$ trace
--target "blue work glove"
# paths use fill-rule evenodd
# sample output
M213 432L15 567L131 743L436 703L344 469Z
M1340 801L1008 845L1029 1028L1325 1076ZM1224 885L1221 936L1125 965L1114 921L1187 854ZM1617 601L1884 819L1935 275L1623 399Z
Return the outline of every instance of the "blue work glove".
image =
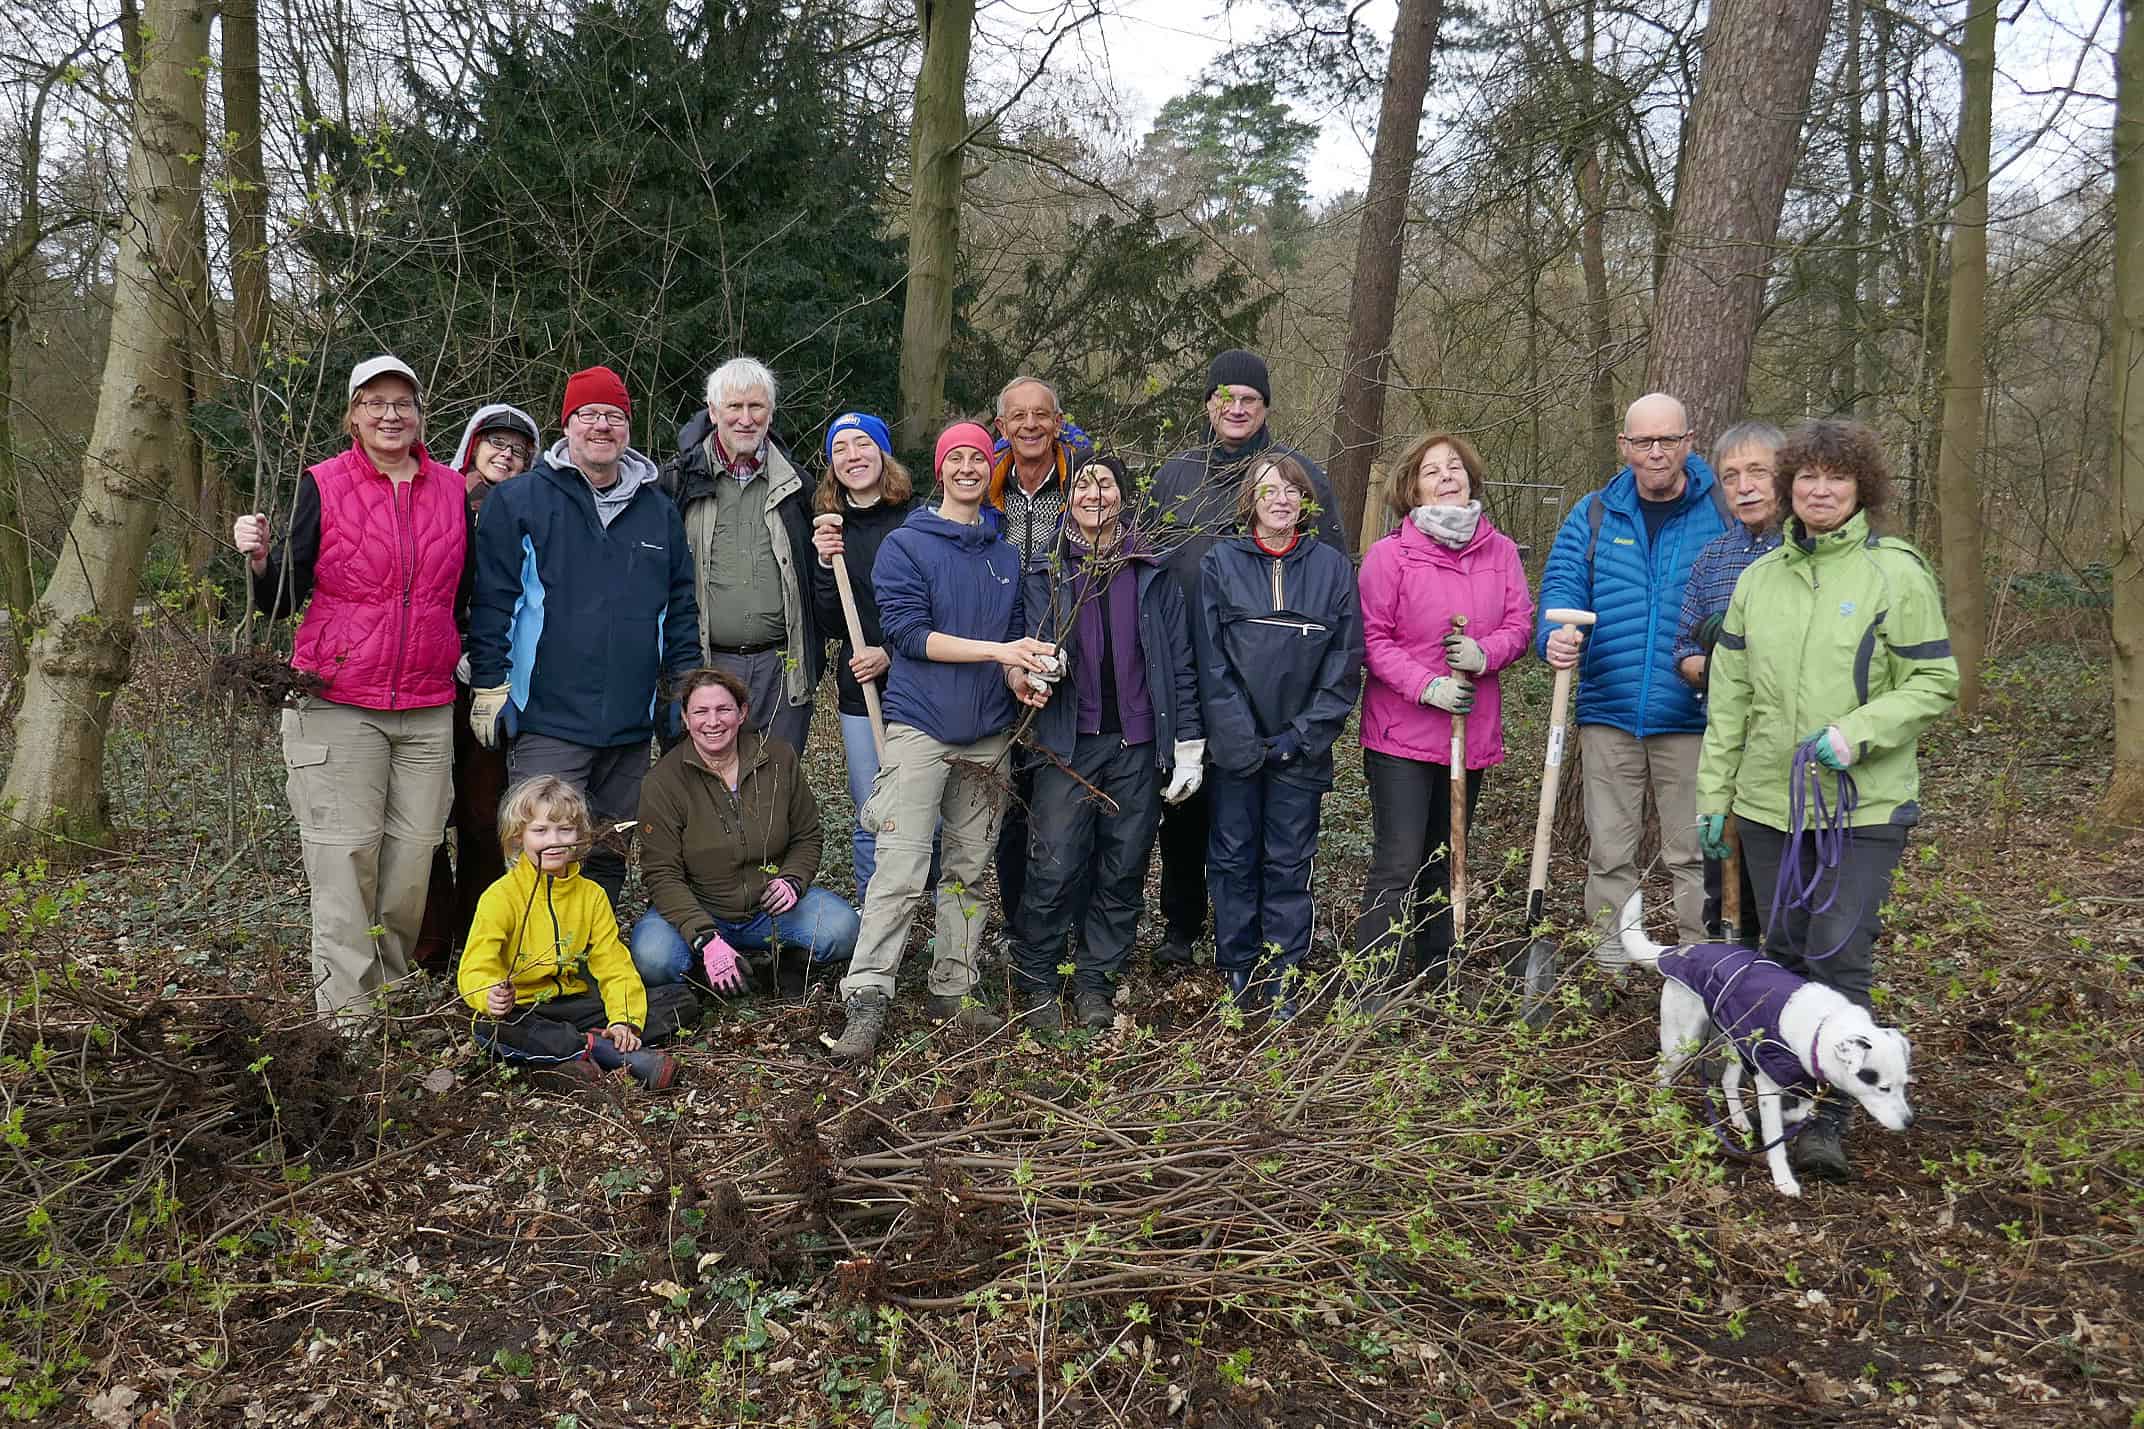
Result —
M1268 763L1282 764L1292 762L1301 752L1299 743L1293 730L1266 738L1264 742L1264 752Z
M1808 737L1803 743L1815 743L1818 760L1828 768L1837 771L1844 771L1853 763L1854 751L1837 725L1830 725Z
M1730 852L1726 842L1726 814L1701 814L1698 818L1699 840L1703 854L1709 858L1720 861L1727 860Z

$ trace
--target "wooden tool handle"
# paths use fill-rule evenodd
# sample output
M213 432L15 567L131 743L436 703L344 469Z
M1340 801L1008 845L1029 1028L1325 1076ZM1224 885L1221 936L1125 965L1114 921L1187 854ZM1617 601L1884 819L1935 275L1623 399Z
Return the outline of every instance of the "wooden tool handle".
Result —
M1455 711L1451 718L1450 767L1450 819L1449 848L1450 896L1453 918L1453 945L1455 949L1464 944L1467 918L1467 893L1465 868L1467 796L1466 745L1466 715ZM1452 617L1453 633L1463 635L1467 623L1465 615L1456 615Z
M1722 862L1720 893L1721 921L1727 941L1739 940L1742 917L1741 876L1741 854L1738 831L1734 817L1730 814L1725 821L1724 838L1729 852Z
M1554 676L1551 717L1544 763L1544 772L1529 875L1529 889L1538 893L1546 889L1553 818L1559 792L1567 733L1567 712L1574 671L1562 668Z
M835 555L830 561L845 622L848 639L852 651L860 651L866 644L844 555ZM875 747L882 760L885 752L885 727L878 692L874 681L860 681L860 686L871 724ZM842 521L838 514L829 513L814 519L816 523L838 524Z

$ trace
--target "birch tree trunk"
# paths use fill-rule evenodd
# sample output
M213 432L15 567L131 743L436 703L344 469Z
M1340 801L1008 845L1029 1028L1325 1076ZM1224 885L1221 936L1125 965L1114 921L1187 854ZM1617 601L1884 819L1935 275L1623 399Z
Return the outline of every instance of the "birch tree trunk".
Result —
M1968 15L1961 57L1963 97L1958 148L1958 190L1952 211L1951 256L1941 435L1937 464L1941 541L1940 555L1951 640L1960 673L1958 713L1970 720L1978 711L1986 625L1981 508L1977 478L1983 440L1983 416L1988 386L1984 350L1988 199L1997 8L1993 0L1981 0Z
M1337 412L1326 468L1344 521L1360 528L1370 469L1382 437L1386 380L1404 241L1407 199L1418 151L1419 130L1443 0L1400 0L1359 231Z
M2115 527L2112 552L2115 743L2111 776L2101 812L2111 834L2144 826L2144 0L2123 0L2118 60L2115 135L2115 235L2113 444Z
M951 336L964 144L967 121L965 95L976 0L918 0L917 10L925 48L913 109L908 271L900 361L896 445L907 453L927 450L943 406Z
M95 838L107 820L102 758L114 696L129 673L134 632L133 606L159 503L171 489L187 395L185 361L191 320L183 287L202 200L200 155L205 152L204 77L207 69L208 8L201 0L146 0L140 18L142 57L112 303L111 334L91 440L85 453L81 496L52 576L36 608L23 705L15 721L15 751L0 798L13 839L42 834Z
M1827 0L1722 0L1712 12L1688 138L1678 170L1673 230L1653 314L1647 387L1682 399L1700 450L1745 411L1747 372L1778 225L1830 6Z

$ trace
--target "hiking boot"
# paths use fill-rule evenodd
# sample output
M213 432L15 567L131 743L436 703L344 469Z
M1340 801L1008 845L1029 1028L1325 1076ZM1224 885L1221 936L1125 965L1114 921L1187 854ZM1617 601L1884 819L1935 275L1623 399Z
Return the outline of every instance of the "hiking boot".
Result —
M661 1051L644 1047L634 1052L623 1054L624 1067L628 1074L643 1087L652 1091L664 1091L670 1089L677 1080L680 1068L675 1058Z
M1153 954L1153 963L1157 970L1188 969L1195 965L1195 939L1185 939L1172 930Z
M853 994L845 1004L847 1022L839 1039L822 1036L822 1041L837 1058L858 1062L870 1059L883 1031L891 1003L886 995L873 989Z
M1075 1011L1077 1019L1084 1027L1096 1030L1104 1030L1113 1026L1116 1012L1113 998L1109 992L1097 988L1079 991L1075 1000Z
M1842 1128L1824 1116L1813 1116L1788 1143L1790 1165L1800 1175L1835 1183L1846 1183L1855 1179L1844 1150Z
M995 1013L968 994L949 995L931 994L927 1006L927 1014L934 1023L941 1025L951 1025L967 1031L982 1033L994 1032L1004 1025Z
M1039 1035L1053 1035L1062 1031L1063 1021L1059 998L1053 993L1035 993L1026 996L1018 1018L1024 1028Z

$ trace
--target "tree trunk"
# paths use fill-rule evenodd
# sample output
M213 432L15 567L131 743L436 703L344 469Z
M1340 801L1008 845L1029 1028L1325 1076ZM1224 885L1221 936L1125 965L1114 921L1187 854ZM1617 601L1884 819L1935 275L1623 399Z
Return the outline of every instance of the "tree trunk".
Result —
M1404 241L1407 199L1418 151L1418 134L1443 0L1400 0L1359 230L1336 418L1326 466L1343 519L1356 519L1362 510L1369 470L1382 437L1386 377Z
M1981 455L1987 383L1983 346L1987 273L1986 235L1997 8L1993 0L1985 0L1968 14L1962 51L1963 97L1958 148L1958 190L1952 211L1951 254L1941 433L1937 473L1942 540L1940 552L1952 646L1960 671L1958 710L1968 720L1977 714L1986 626L1982 526L1976 471Z
M966 116L965 94L976 0L917 0L925 51L913 105L911 196L907 288L905 301L896 429L897 447L910 453L927 450L942 410L951 336Z
M37 833L95 837L107 819L101 760L115 694L129 673L134 622L132 608L159 504L170 489L186 399L185 357L190 319L182 290L202 197L200 154L204 153L208 10L197 0L146 0L140 26L143 53L113 295L110 339L78 507L38 609L22 708L16 719L14 755L1 793L14 837Z
M229 234L235 334L232 367L236 376L250 379L269 334L269 288L266 248L267 184L263 157L257 0L223 0L221 28L223 58L222 89L225 128L229 131L227 221Z
M1722 0L1713 12L1675 200L1674 233L1653 315L1647 387L1682 399L1700 448L1745 412L1747 371L1786 187L1790 176L1829 8L1827 0Z
M2118 57L2115 138L2115 197L2114 378L2112 451L2115 530L2112 546L2113 608L2112 614L2115 738L2111 776L2101 814L2110 832L2144 827L2144 0L2124 0Z
M14 389L14 355L17 326L27 317L27 303L13 291L16 275L9 275L9 291L0 291L0 597L8 614L6 648L9 704L19 698L27 662L27 613L32 601L31 559L21 496L20 474L16 463L13 415Z
M1863 318L1862 292L1865 250L1867 184L1863 148L1863 0L1847 0L1843 147L1849 188L1842 215L1839 265L1835 298L1839 346L1833 358L1832 409L1863 420L1866 395L1860 385Z

